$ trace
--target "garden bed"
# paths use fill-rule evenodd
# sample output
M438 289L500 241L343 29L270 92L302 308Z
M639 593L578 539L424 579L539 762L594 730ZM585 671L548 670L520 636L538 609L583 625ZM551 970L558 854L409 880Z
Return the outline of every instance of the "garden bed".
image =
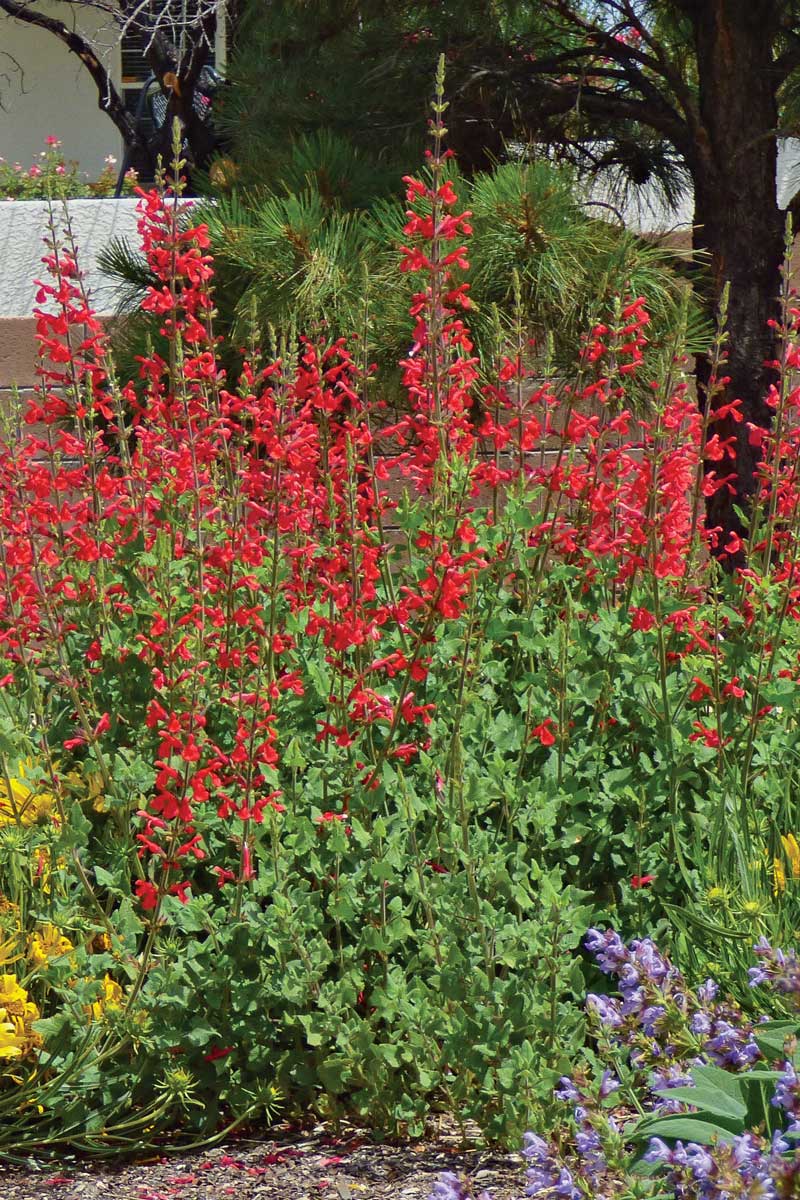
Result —
M118 1200L219 1200L231 1195L240 1200L308 1200L316 1196L340 1200L426 1200L440 1174L446 1170L466 1174L480 1189L490 1189L494 1200L511 1200L523 1193L523 1156L480 1149L461 1150L456 1132L443 1132L433 1140L401 1146L371 1143L356 1129L335 1134L320 1126L305 1133L289 1127L278 1127L270 1137L235 1139L218 1148L165 1157L153 1162L102 1165L41 1163L37 1169L0 1168L0 1186L4 1200L38 1200L45 1197L61 1200L97 1200L112 1194Z

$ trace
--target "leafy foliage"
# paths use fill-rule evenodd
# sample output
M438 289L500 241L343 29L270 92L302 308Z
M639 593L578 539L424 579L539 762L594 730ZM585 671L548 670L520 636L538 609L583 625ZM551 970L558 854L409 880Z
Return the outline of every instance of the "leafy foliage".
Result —
M755 947L763 965L751 969L755 982L768 981L794 1005L794 1020L749 1023L737 1009L718 1001L716 984L710 979L693 992L679 971L647 940L636 940L626 947L615 932L592 930L586 941L604 972L618 979L621 999L590 995L587 1004L600 1052L560 1081L557 1097L573 1107L573 1118L553 1141L527 1133L524 1152L528 1160L526 1196L546 1198L554 1194L578 1200L613 1194L629 1199L680 1197L690 1200L727 1200L768 1195L787 1199L796 1194L800 1163L795 1146L800 1133L800 1088L796 1032L800 977L796 957L776 954L766 942ZM469 1200L474 1194L467 1182L447 1174L435 1187L430 1200ZM492 1200L486 1192L475 1200Z
M253 351L227 372L218 359L210 233L172 196L142 195L140 234L151 279L141 306L158 321L163 350L142 355L136 380L120 381L84 292L69 232L54 238L39 325L41 389L9 417L0 456L0 872L4 966L0 1004L0 1101L8 1154L67 1143L118 1154L179 1126L206 1140L283 1104L418 1134L432 1108L446 1106L500 1139L548 1117L551 1084L583 1045L584 961L575 953L590 920L669 933L698 977L714 955L726 996L713 1008L714 1031L687 1022L703 1010L646 941L637 964L685 1019L661 1058L698 1048L714 1065L743 1070L762 1052L745 1009L754 1005L738 947L766 933L779 946L797 923L795 744L798 647L798 405L794 314L786 287L774 430L750 426L762 449L750 542L703 528L702 496L725 487L734 449L721 432L738 402L699 413L688 391L679 344L654 346L645 298L625 295L586 333L571 380L541 381L518 303L495 361L474 354L467 253L471 221L447 169L440 73L427 175L408 178L398 289L414 288L401 380L408 402L394 414L347 338L283 340L274 358ZM636 1047L655 1055L648 1025L661 1019L634 969L620 982ZM794 961L758 942L763 980L775 981L773 1007L791 1004ZM636 377L658 381L646 411L629 403ZM722 578L708 547L749 565ZM714 345L714 378L725 376L723 334ZM634 966L614 939L604 963Z
M107 155L101 175L95 180L89 180L79 171L77 162L67 162L60 150L61 144L58 138L51 136L47 138L46 149L39 154L39 161L33 163L26 169L19 163L10 164L0 158L0 200L99 198L108 198L114 194L117 182L116 159L111 155ZM132 170L127 172L123 184L123 195L132 196L137 182L136 173Z

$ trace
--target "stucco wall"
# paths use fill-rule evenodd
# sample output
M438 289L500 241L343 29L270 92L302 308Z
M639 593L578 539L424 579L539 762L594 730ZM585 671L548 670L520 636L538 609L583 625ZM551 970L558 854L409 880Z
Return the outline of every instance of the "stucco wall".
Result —
M25 388L33 383L36 354L34 310L36 288L33 280L48 277L41 258L45 252L44 239L47 235L48 205L44 202L0 202L0 404L3 399L3 390L14 384ZM95 310L104 317L112 314L115 308L114 286L97 268L96 256L112 237L120 236L137 245L135 199L118 200L75 200L69 202L69 215L80 263Z
M48 206L45 201L0 202L0 317L22 318L32 316L36 289L34 279L46 277L42 257L45 252L44 240L48 235ZM95 308L102 315L115 311L113 284L103 277L97 266L97 254L114 237L123 237L136 244L136 199L115 200L73 200L68 203L69 221L77 247L79 264L84 272ZM54 211L59 227L64 224L63 210L57 206Z
M102 171L104 159L109 153L121 158L122 140L109 117L99 109L97 89L81 62L53 35L7 16L0 15L0 157L12 163L18 161L26 168L36 160L49 134L62 139L65 158L79 161L81 169L94 178ZM99 13L53 0L37 0L37 8L72 26L78 9L81 30L93 38L113 77L118 82L120 71L120 53L115 31Z

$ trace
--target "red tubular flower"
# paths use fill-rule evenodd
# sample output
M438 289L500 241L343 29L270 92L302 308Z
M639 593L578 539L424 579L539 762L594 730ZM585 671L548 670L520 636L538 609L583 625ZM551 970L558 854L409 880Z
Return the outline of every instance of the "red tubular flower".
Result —
M543 722L536 726L532 731L530 735L531 739L537 739L543 746L548 747L552 746L556 741L556 737L557 727L554 733L555 721L551 718L546 718Z
M158 899L158 889L153 883L147 880L136 880L134 883L134 890L141 904L142 908L146 911L155 910Z
M635 631L642 631L646 632L653 628L656 622L654 616L645 608L630 608L631 619L631 628Z

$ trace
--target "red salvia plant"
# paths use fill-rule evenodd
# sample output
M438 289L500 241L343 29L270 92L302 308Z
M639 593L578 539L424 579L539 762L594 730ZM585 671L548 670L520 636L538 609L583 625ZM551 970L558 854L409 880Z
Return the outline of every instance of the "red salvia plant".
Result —
M602 661L588 723L593 751L626 737L640 754L638 720L653 717L677 867L691 880L680 843L682 790L690 754L712 761L722 790L713 837L717 851L729 835L730 793L740 787L746 829L759 732L775 706L764 696L776 677L799 674L783 630L798 614L798 391L789 384L798 359L792 340L797 314L785 300L783 387L775 391L773 432L751 431L763 454L751 544L724 603L713 557L703 552L702 494L728 485L733 450L714 433L721 410L700 416L675 365L643 414L626 404L627 380L649 370L646 300L628 296L585 339L573 387L535 381L529 346L519 322L492 384L482 386L468 326L469 213L462 211L446 166L443 73L439 70L425 173L405 179L408 208L399 270L417 275L410 351L401 365L408 404L390 426L369 379L367 346L302 338L269 363L254 349L233 381L219 365L208 233L175 193L141 192L139 232L154 283L142 305L159 319L167 350L142 355L138 379L119 386L104 332L84 291L73 247L53 236L39 293L40 386L0 445L0 649L9 667L1 689L24 696L26 724L63 828L72 820L75 771L97 776L146 929L144 944L129 959L128 1010L144 990L156 945L193 896L221 893L234 923L244 916L247 897L282 887L281 817L304 803L296 778L311 758L322 782L306 815L316 839L369 838L381 812L406 803L405 772L427 773L434 810L447 806L461 838L458 863L412 841L426 923L436 925L423 883L431 871L445 880L463 866L487 979L498 970L471 843L462 728L475 681L495 652L519 730L518 781L536 777L552 764L557 789L581 762L570 757L579 705L572 647L597 635ZM642 647L637 712L624 732L611 706L613 658L632 644ZM639 853L634 878L658 881L636 904L655 903L666 872ZM116 932L75 847L74 868L103 927ZM343 873L339 851L314 886L339 894ZM430 680L435 670L448 679L447 712ZM15 763L0 749L8 791ZM271 847L270 882L261 836L266 826ZM756 667L734 647L756 644ZM512 832L514 816L504 798L501 821ZM745 746L741 772L732 759L736 741ZM344 933L335 916L340 959Z

